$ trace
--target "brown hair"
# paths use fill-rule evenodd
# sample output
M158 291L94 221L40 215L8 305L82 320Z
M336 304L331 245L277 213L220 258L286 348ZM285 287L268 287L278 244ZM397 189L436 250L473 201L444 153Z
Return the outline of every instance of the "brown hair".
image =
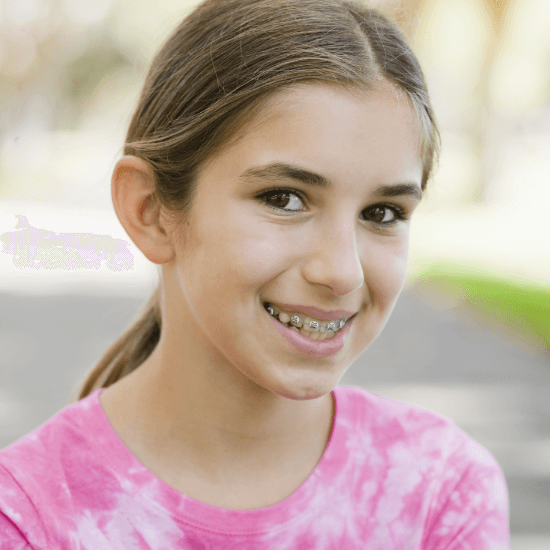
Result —
M321 83L372 90L377 77L383 77L408 96L418 116L422 135L421 152L423 164L422 187L426 186L439 150L439 138L423 74L416 57L395 25L378 11L349 0L206 0L184 19L154 58L126 137L124 153L140 157L151 163L156 177L156 188L153 198L176 215L189 213L193 199L198 168L224 144L256 113L275 92L305 83ZM139 366L152 352L160 339L161 323L158 288L143 309L138 318L109 349L72 395L80 400L99 387L107 387Z

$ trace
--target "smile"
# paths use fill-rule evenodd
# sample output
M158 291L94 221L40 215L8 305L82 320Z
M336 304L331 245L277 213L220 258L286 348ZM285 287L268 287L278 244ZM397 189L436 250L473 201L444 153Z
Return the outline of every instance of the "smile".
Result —
M312 340L320 341L333 338L345 326L348 319L342 319L334 321L326 321L315 319L302 313L298 312L283 311L276 305L269 303L264 303L264 307L269 314L281 324L291 329Z

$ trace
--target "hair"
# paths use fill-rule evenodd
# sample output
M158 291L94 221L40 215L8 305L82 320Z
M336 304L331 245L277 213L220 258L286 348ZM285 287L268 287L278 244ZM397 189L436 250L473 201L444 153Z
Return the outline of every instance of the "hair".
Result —
M157 184L152 198L176 216L188 214L192 205L199 168L236 134L266 103L275 93L304 84L328 84L350 89L373 90L377 81L385 80L407 95L417 115L421 132L422 188L426 186L439 153L440 140L423 74L417 59L398 28L383 13L351 0L206 0L181 22L154 58L126 136L124 154L134 155L150 162ZM72 400L84 398L97 388L109 386L141 365L156 347L161 335L160 295L158 287L133 323L108 350L73 393Z

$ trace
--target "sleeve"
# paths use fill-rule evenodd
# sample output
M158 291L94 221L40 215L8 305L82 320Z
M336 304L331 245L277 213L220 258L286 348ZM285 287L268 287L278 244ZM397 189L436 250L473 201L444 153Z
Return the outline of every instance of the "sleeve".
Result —
M30 499L11 474L0 464L0 550L32 550L38 547L30 544L29 539L38 541L44 539L44 534L42 521Z
M0 512L0 550L33 550L27 540L14 523L2 512Z
M509 520L507 487L502 470L492 455L484 448L473 440L469 440L458 452L452 455L444 466L444 476L442 486L431 512L431 519L425 533L422 549L426 550L509 550Z

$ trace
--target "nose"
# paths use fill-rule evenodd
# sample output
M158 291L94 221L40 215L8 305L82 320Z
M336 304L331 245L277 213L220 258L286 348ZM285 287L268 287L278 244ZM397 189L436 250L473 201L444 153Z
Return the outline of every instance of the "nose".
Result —
M317 231L315 241L311 243L302 270L304 278L310 283L323 285L329 287L335 296L346 296L361 287L364 282L364 274L358 251L357 243L356 228L350 225L346 227L335 228L335 224L328 224L324 230Z

